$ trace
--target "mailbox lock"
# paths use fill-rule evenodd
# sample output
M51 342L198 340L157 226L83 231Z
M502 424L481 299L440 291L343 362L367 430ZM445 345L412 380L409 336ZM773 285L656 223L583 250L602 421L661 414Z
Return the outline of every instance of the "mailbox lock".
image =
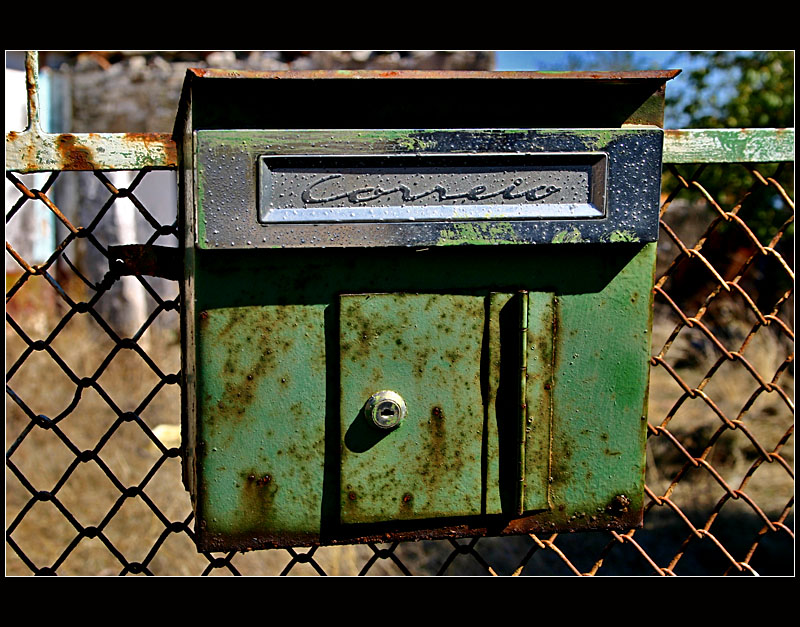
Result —
M383 429L392 429L400 425L406 415L406 406L405 402L401 396L395 392L388 390L384 390L375 393L370 397L365 406L365 415L376 427Z

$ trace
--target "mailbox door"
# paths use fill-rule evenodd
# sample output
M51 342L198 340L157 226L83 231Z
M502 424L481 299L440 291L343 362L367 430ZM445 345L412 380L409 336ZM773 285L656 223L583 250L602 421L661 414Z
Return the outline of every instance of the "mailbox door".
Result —
M341 416L344 445L342 451L342 523L354 523L481 514L482 484L482 435L484 428L480 380L481 350L484 327L484 298L476 295L386 294L343 295L340 300ZM364 405L371 395L382 390L392 390L404 398L408 412L403 423L392 430L377 429L364 415Z
M519 292L482 295L392 293L344 295L340 297L341 457L341 522L345 524L497 514L548 508L550 425L552 418L549 389L552 378L552 294ZM369 397L387 389L399 395L405 404L405 420L391 430L376 427L367 412Z

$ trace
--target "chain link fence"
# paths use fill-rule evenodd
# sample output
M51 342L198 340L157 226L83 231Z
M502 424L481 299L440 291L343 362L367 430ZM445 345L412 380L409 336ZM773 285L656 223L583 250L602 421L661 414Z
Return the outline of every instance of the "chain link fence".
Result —
M656 274L644 526L624 533L598 532L287 549L220 554L196 552L191 504L180 477L180 303L178 282L129 273L115 262L114 244L179 245L173 155L159 156L161 168L144 167L121 177L115 165L75 163L74 158L41 175L7 172L6 243L6 573L12 575L210 574L327 575L782 575L794 573L793 496L793 355L793 163L707 163L699 165L665 164ZM37 220L51 223L51 245L44 251L14 237L36 227ZM120 230L108 226L122 217L136 223L135 241L118 242ZM128 152L127 137L85 137L103 142L121 154ZM62 141L75 136L38 136L34 127L33 140ZM174 192L163 194L165 175Z
M126 188L117 188L104 172L52 172L38 189L25 180L34 175L6 174L19 196L6 213L7 225L38 205L55 214L64 235L44 262L33 266L8 240L5 248L19 269L7 278L6 314L7 412L7 574L125 574L180 575L233 574L659 575L786 574L793 573L793 206L790 169L781 164L719 166L665 166L654 319L645 517L643 528L624 533L598 532L261 551L248 553L198 554L194 546L191 506L180 480L179 442L173 434L180 417L178 283L118 275L99 226L116 202L130 202L147 227L141 243L177 243L177 219L162 225L138 198L152 170L140 170ZM52 200L59 185L70 176L94 176L105 192L91 222L75 224ZM124 278L138 281L149 297L149 313L141 326L128 336L103 314L102 302L120 288ZM82 273L76 260L88 247L108 258L109 271L97 281ZM717 192L715 197L703 184L709 169ZM720 175L736 181L735 190L719 185Z

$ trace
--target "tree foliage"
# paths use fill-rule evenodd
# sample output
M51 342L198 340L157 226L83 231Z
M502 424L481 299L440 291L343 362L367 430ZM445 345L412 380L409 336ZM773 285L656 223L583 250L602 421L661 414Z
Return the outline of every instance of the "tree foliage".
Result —
M667 88L667 116L683 128L786 128L794 126L794 51L708 51L679 53L673 60L674 67L684 67L683 87L671 91ZM726 212L737 206L737 214L763 245L772 245L791 266L793 261L793 211L772 187L761 184L749 167L732 164L706 164L698 181ZM744 280L749 284L747 288L760 307L769 310L791 285L789 278L771 257L758 256ZM738 224L719 224L704 246L706 257L715 256L716 267L725 268L734 252L746 251L745 258L757 251ZM755 165L762 176L774 178L790 195L794 196L793 163ZM689 178L698 172L698 165L676 168ZM667 192L678 185L676 180L666 179Z
M686 86L676 94L668 97L667 104L673 117L681 120L681 126L688 128L737 128L741 127L782 128L794 126L794 51L696 51L676 54L674 61L676 67L687 66L686 75L681 82Z

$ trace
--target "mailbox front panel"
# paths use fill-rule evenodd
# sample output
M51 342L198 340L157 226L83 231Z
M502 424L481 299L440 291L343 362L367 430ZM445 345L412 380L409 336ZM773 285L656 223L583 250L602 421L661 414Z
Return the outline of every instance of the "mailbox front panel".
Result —
M207 309L198 317L197 338L199 430L205 483L200 504L204 529L233 537L262 534L266 530L302 537L318 530L321 505L320 487L323 483L326 408L324 310L311 305L224 307Z
M356 523L478 515L481 511L483 486L481 462L485 419L481 394L481 353L485 317L484 298L479 296L418 294L383 294L343 295L340 301L341 416L343 437L341 485L342 523ZM403 422L393 429L379 428L364 414L364 405L372 395L383 390L393 391L402 398L407 410Z
M346 131L196 131L195 147L198 170L196 245L202 249L228 249L346 247L489 245L516 244L649 242L657 239L660 168L663 132L655 127L594 130Z
M636 525L641 518L649 349L649 323L655 244L626 244L613 249L560 247L483 249L476 265L474 249L287 251L199 251L196 260L197 481L199 541L209 550L571 529L620 529ZM404 423L384 436L369 430L361 410L371 394L386 389L400 393L409 408Z

